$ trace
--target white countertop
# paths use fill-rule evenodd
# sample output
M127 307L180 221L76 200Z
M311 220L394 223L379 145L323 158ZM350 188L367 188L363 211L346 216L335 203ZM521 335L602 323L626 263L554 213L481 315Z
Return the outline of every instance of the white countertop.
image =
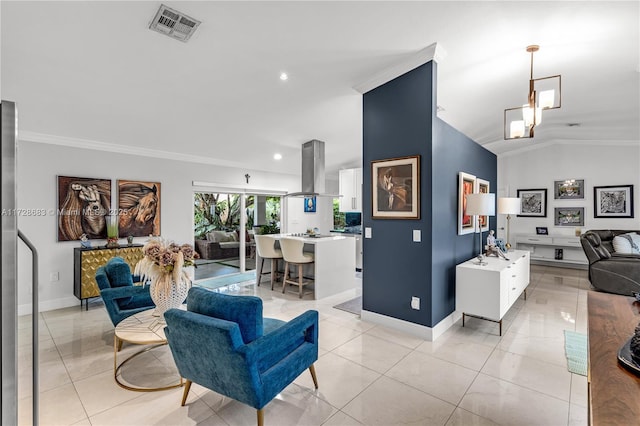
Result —
M273 237L277 239L284 237L297 239L302 240L306 243L310 244L314 244L330 242L338 240L343 240L349 238L341 235L337 236L330 235L325 237L324 233L321 237L305 237L297 236L286 234L274 234Z

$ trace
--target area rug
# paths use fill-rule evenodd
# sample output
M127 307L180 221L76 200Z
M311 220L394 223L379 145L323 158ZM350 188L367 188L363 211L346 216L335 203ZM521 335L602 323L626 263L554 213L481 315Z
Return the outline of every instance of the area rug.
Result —
M587 362L588 340L585 334L575 332L567 330L564 330L565 338L565 352L567 359L567 367L569 372L585 376L587 376Z
M358 296L358 297L332 307L334 308L352 313L357 315L361 315L362 303L362 296Z
M208 289L215 289L226 286L239 283L246 282L255 282L256 276L254 271L249 271L244 273L238 274L233 274L220 277L210 278L201 280L194 282L194 286L202 287Z

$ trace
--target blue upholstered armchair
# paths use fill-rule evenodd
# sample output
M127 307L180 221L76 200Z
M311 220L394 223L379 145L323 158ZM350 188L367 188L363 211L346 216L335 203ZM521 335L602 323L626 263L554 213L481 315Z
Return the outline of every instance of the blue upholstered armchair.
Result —
M202 288L192 287L187 298L187 310L171 309L165 313L166 326L165 333L177 367L182 377L186 379L182 402L184 407L192 381L216 392L251 406L257 409L257 424L262 426L264 421L263 407L268 403L307 368L311 373L316 390L318 386L313 364L318 358L318 311L309 310L288 322L262 317L262 299L252 296L232 296L209 291Z
M96 272L96 281L100 289L102 298L106 309L114 326L126 318L139 312L156 307L151 299L149 291L149 286L133 286L133 277L129 265L120 257L114 257L107 262L104 266L98 268Z

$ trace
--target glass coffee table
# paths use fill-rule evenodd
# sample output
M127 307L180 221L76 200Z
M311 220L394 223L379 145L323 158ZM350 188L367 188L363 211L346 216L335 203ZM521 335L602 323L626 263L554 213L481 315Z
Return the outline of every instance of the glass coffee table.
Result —
M147 363L149 376L160 376L159 381L163 383L158 386L137 386L122 382L122 368L137 357L160 347L167 345L167 340L164 333L165 322L158 317L153 315L155 309L150 309L129 317L120 322L115 328L114 339L114 379L119 386L128 390L144 392L160 391L183 386L183 380L174 364L172 368L161 366L157 368ZM143 349L128 356L118 364L118 353L121 349L124 341L136 345L146 345ZM157 363L161 364L160 359L156 358ZM136 374L142 375L138 369ZM177 376L174 381L171 376Z

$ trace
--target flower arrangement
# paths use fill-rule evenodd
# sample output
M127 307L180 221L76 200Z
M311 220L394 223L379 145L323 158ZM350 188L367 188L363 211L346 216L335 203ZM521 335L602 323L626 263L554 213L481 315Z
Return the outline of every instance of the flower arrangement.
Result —
M140 275L142 283L149 280L153 283L152 292L157 294L170 292L173 284L185 281L190 282L189 276L183 268L189 266L195 266L195 260L200 257L191 244L185 244L179 245L173 242L168 242L158 237L147 242L143 248L143 257L136 265L134 273Z

